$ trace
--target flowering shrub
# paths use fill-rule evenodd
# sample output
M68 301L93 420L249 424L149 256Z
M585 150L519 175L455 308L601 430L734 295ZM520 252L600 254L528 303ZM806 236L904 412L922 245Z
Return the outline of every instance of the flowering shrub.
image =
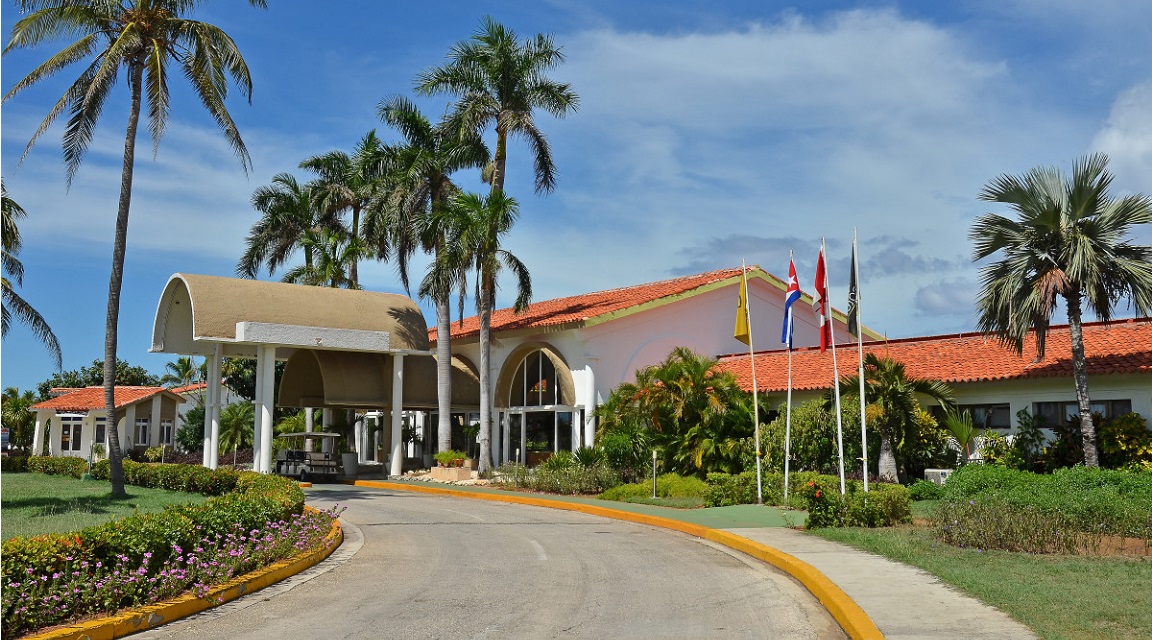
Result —
M27 471L41 473L49 475L60 475L81 478L88 468L88 464L85 459L76 457L29 456L27 460Z
M82 615L105 613L162 599L189 589L200 590L303 549L314 548L328 532L333 515L302 514L304 495L297 483L289 479L250 472L196 470L185 465L145 464L124 461L126 483L205 493L216 496L199 505L173 505L162 512L139 514L72 533L9 539L2 544L3 634L5 638ZM71 473L73 463L58 464L50 461L79 459L31 457L28 468ZM108 465L105 461L94 467L94 476L107 479Z
M884 483L871 483L867 494L863 490L863 484L855 480L846 482L846 493L842 496L839 491L839 479L829 476L819 476L801 485L796 492L804 503L808 514L807 528L834 527L877 527L909 522L911 518L910 501L907 489L900 485Z
M236 526L226 532L200 536L196 526L192 541L184 545L173 543L164 550L165 561L158 562L155 554L146 550L137 561L126 554L115 554L111 558L97 559L85 549L81 536L44 536L28 540L16 539L16 545L27 545L43 551L51 547L61 551L41 556L42 564L23 566L11 572L6 559L2 589L4 606L3 624L5 637L14 637L36 629L91 614L112 614L120 608L138 606L168 599L188 591L203 598L213 586L273 562L319 548L329 531L336 512L305 511L249 530ZM54 538L55 545L38 544L44 538ZM10 552L5 542L5 556Z

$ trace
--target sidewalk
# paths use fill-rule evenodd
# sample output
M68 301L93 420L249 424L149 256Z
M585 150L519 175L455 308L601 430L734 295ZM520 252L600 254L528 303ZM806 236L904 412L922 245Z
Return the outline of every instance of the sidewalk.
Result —
M871 618L872 623L889 639L1023 639L1036 637L1028 628L999 611L942 583L934 576L918 569L843 545L812 536L792 528L807 518L805 513L752 505L687 510L599 500L594 498L513 492L479 486L456 485L405 480L384 481L398 489L408 484L412 490L435 488L459 492L525 497L541 501L584 505L669 519L723 531L769 547L807 564L832 582Z

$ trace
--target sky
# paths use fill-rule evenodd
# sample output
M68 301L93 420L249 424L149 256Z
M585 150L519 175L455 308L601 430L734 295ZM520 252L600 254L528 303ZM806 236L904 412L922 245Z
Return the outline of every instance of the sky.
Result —
M581 97L578 111L560 120L541 112L536 121L551 143L559 181L551 195L534 194L528 146L512 140L506 190L520 202L521 218L505 240L507 248L528 265L537 301L740 265L741 260L784 275L793 250L802 287L810 292L820 240L826 241L833 305L846 309L849 256L854 227L859 237L863 324L892 338L973 331L980 274L967 233L977 215L1008 212L976 197L991 179L1041 166L1069 167L1093 151L1110 155L1114 195L1152 192L1152 4L1142 0L974 0L903 2L650 0L442 1L422 3L352 0L333 3L269 0L267 10L220 0L204 3L192 17L217 25L234 37L254 79L251 102L234 90L226 103L252 156L252 171L246 173L203 108L175 73L171 122L155 153L143 126L138 146L120 320L120 357L160 375L173 355L148 353L157 300L173 272L232 276L249 228L258 218L249 197L281 171L309 179L300 161L333 150L349 151L372 128L388 142L398 138L376 115L381 100L407 95L433 120L446 110L450 96L414 97L416 74L445 62L450 46L473 35L487 14L524 37L550 33L567 58L550 76L569 85ZM80 69L73 67L3 102L0 159L6 189L29 214L21 224L25 278L19 293L43 315L60 339L66 371L102 359L108 282L127 109L123 79L102 115L94 143L68 189L56 125L20 161L29 137ZM14 323L0 350L1 385L33 388L54 373L49 355L26 328ZM5 92L66 43L4 54L0 82ZM393 262L362 264L361 283L368 290L403 293ZM19 15L14 2L5 1L0 12L5 44ZM453 176L465 190L484 192L477 172ZM510 305L511 282L497 295L500 306ZM1140 229L1134 239L1152 245L1152 229Z

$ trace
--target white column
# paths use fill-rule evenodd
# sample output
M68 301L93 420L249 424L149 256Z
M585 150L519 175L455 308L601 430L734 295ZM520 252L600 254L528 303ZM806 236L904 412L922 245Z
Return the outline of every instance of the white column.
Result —
M206 357L207 372L205 380L205 388L202 394L202 398L204 405L202 465L210 469L214 467L212 460L216 459L212 436L212 408L214 404L215 391L219 386L219 345L217 343L215 352Z
M305 414L305 431L311 433L314 429L314 421L313 408L309 407L304 408ZM313 440L310 438L305 438L304 448L306 452L313 452Z
M149 440L150 446L161 446L160 430L162 399L162 394L158 394L152 398L151 407L151 414L149 430L150 435Z
M403 394L403 366L404 356L400 354L393 354L391 414L391 425L392 441L390 467L389 475L402 476L403 466L403 457L401 433L402 428Z
M136 404L127 406L124 412L125 430L128 433L122 433L118 432L120 439L121 450L125 457L128 450L134 446L136 413Z
M44 437L46 422L44 415L41 411L37 411L33 437L31 455L41 455Z
M253 467L254 471L260 471L259 465L262 458L261 453L261 438L262 430L261 426L264 389L262 383L265 364L262 347L257 346L256 355L256 368L254 394L253 455Z
M585 442L586 446L593 446L595 436L596 426L594 412L596 405L596 395L595 376L594 371L591 366L585 366L585 397L583 401L584 409L584 422Z
M214 352L208 370L208 389L210 393L210 401L206 409L206 416L208 420L206 428L206 437L210 439L209 444L209 468L214 469L218 468L218 464L220 452L219 442L220 438L220 418L223 392L221 383L222 375L222 345L218 343L214 347Z
M323 431L328 432L332 432L333 420L334 418L332 409L328 408L324 408L322 411L322 423ZM332 441L326 438L321 441L322 448L322 452L329 453L334 453L332 450Z
M272 450L275 371L275 358L276 346L261 346L260 357L265 362L258 385L263 387L263 392L261 396L260 415L258 422L260 426L260 442L261 442L259 471L263 473L270 473L272 469Z
M365 431L367 420L363 419L356 427L354 423L355 444L358 462L363 463L367 461L366 455L367 441ZM354 420L356 419L354 410L351 414Z

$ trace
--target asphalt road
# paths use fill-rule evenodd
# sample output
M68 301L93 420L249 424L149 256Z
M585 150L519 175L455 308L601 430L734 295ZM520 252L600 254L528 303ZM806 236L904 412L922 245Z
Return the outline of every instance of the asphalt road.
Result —
M391 638L844 638L834 620L802 586L773 568L712 543L667 530L571 512L528 506L341 486L309 489L308 503L319 508L345 505L346 543L330 559L295 578L219 608L133 637L268 640Z

